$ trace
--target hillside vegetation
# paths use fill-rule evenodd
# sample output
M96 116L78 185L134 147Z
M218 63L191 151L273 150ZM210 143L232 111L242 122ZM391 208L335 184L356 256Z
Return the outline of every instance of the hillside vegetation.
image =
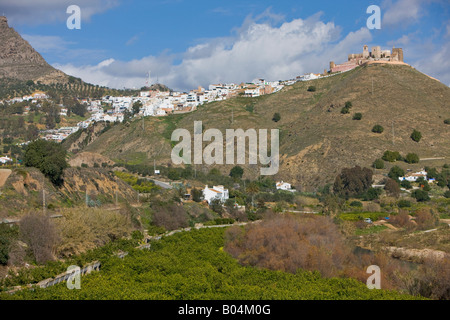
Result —
M83 277L81 281L81 290L67 290L65 283L45 289L23 290L12 295L0 294L0 299L92 299L97 300L110 299L163 300L167 299L174 300L291 300L317 299L338 300L350 299L355 300L413 299L416 297L383 290L370 290L362 283L353 279L323 278L318 272L298 271L294 274L242 266L221 248L224 246L224 228L216 228L180 233L153 243L151 250L131 250L123 260L115 256L103 257L101 271Z
M408 66L400 66L376 64L357 68L347 73L308 82L299 82L292 86L285 87L281 92L256 98L239 97L202 106L193 113L157 118L152 117L115 126L89 143L83 150L101 154L118 163L153 165L154 159L159 164L171 163L170 157L173 144L170 140L173 129L184 128L193 133L194 121L202 121L205 129L216 128L225 133L225 129L267 129L280 128L281 171L274 178L290 182L300 190L310 191L333 181L342 168L358 165L368 167L387 150L416 154L421 158L449 157L450 153L450 132L444 120L450 117L448 105L450 98L450 88ZM256 168L247 166L246 174L254 179L259 172ZM415 130L421 131L422 139L418 142L412 140L411 133ZM382 133L371 132L376 124L384 128ZM219 166L222 172L229 172L232 166ZM273 121L275 112L281 116L278 122ZM307 91L312 84L316 87L316 92ZM350 113L341 113L345 107ZM197 166L197 170L210 168ZM360 115L353 120L355 112Z

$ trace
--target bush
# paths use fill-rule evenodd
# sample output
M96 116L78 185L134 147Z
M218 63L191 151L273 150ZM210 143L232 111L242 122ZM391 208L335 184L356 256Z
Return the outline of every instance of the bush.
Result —
M62 182L63 171L69 166L66 160L67 154L66 150L62 146L62 145L55 142L43 140L38 140L30 143L26 148L24 156L24 162L25 166L38 168L44 175L50 179L53 184L60 185Z
M362 208L363 206L362 202L358 201L354 201L350 203L350 206L353 207Z
M450 189L448 192L447 190L444 194L445 199L446 198L450 198Z
M353 117L353 120L358 120L358 121L362 119L362 113L355 113Z
M397 198L399 196L400 192L400 188L398 183L396 182L399 180L388 179L386 182L385 186L385 190L387 193L389 195Z
M277 122L279 122L281 119L281 115L279 113L275 113L273 116L272 121Z
M31 250L37 263L41 264L51 260L54 260L53 251L59 239L56 229L48 216L41 214L29 214L22 218L19 225L20 236L21 240L25 242Z
M400 208L408 208L412 206L410 205L412 205L410 201L403 199L398 201L397 206Z
M412 197L416 199L419 202L425 202L429 200L430 200L430 198L427 191L421 190L422 189L417 189L412 192Z
M406 180L404 180L400 182L401 187L402 187L408 190L412 189L412 185L410 181Z
M394 179L392 180L398 181L401 176L402 178L405 174L404 170L397 166L393 166L388 174L389 178Z
M386 151L385 152L383 155L382 160L390 162L400 161L403 159L399 152L395 151L388 151L390 150Z
M230 171L230 176L233 178L238 179L242 179L244 171L244 169L243 168L239 166L234 166Z
M345 239L330 218L319 216L307 217L275 216L258 224L250 225L244 230L239 227L232 227L226 231L226 241L225 250L244 265L254 266L267 269L295 273L300 269L319 271L323 276L330 277L338 275L345 267L345 262L350 258L350 253L345 244Z
M447 119L445 120L444 121L445 124L450 124L450 119Z
M307 90L309 92L315 92L316 91L316 87L314 86L309 86Z
M344 114L349 114L350 112L349 108L345 107L344 106L341 110L341 113Z
M342 169L341 173L336 177L333 188L335 193L340 196L348 198L348 197L353 196L360 195L364 193L371 187L372 183L372 170L366 168L362 168L358 166L352 168L346 168Z
M380 125L376 125L372 128L372 132L380 134L384 132L384 128Z
M379 159L375 160L372 166L376 169L384 169L385 165L383 160L382 159Z
M420 159L418 155L414 153L410 153L406 155L405 161L410 164L416 163L419 163Z
M422 137L422 136L421 132L420 132L416 130L415 129L411 135L411 139L416 142L420 142L420 141Z

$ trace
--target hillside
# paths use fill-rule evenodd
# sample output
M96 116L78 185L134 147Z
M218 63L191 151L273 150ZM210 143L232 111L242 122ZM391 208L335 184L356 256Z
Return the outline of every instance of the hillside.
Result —
M133 202L136 198L136 193L128 184L109 173L107 169L77 168L69 168L64 171L64 182L61 188L57 188L47 179L42 174L38 169L32 168L17 168L12 170L7 177L5 182L0 189L0 205L2 209L0 212L0 219L23 214L35 210L42 210L42 190L45 189L46 195L46 206L50 209L55 209L63 207L70 207L74 205L85 205L86 193L88 194L88 200L92 200L94 205L99 204L103 205L115 203L116 193L119 200L126 199Z
M68 76L62 72L52 67L43 59L41 55L32 48L30 44L19 35L14 29L9 27L6 17L0 15L0 78L15 79L25 81L30 80L39 81L45 84L58 82L63 83L68 81Z
M225 129L232 128L280 129L280 171L275 178L288 181L302 190L312 190L331 182L342 168L356 165L369 166L387 150L395 150L405 155L411 152L416 153L422 158L448 158L450 154L450 129L443 121L450 117L448 102L450 98L450 88L408 66L374 64L357 68L347 73L307 82L299 82L292 86L285 87L281 92L256 98L237 98L205 105L192 113L161 118L146 118L144 128L140 119L128 124L117 125L89 142L83 150L103 155L116 162L135 164L153 164L153 160L164 165L170 162L171 146L170 137L174 128L187 128L192 134L194 121L203 121L205 129L216 128L225 133ZM415 128L424 136L419 143L413 141L410 136ZM353 103L349 114L340 113L347 100ZM386 129L381 135L370 131L377 123ZM275 112L281 113L281 121L276 123L271 120ZM260 171L253 167L245 174L254 177ZM363 113L360 121L352 120L354 113ZM412 168L436 163L426 162L407 167ZM218 166L225 173L229 172L231 166ZM308 86L316 86L316 92L307 91Z

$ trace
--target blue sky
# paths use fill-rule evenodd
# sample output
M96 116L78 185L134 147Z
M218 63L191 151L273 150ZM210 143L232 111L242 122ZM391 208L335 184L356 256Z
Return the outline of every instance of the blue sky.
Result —
M187 91L200 85L206 86L216 82L239 82L262 78L270 80L288 79L307 72L323 72L331 60L339 63L345 61L348 53L360 53L364 44L390 49L394 46L404 48L405 62L449 85L450 81L450 4L448 0L398 0L364 1L358 0L336 1L276 1L262 0L256 1L154 0L0 0L0 14L4 13L13 27L40 52L49 63L71 75L77 76L88 82L119 88L144 86L147 72L151 70L152 82L158 81L174 89ZM370 5L378 5L381 9L382 20L381 30L368 30L365 24L370 15L365 12ZM67 7L74 4L81 8L81 30L70 30L66 27Z

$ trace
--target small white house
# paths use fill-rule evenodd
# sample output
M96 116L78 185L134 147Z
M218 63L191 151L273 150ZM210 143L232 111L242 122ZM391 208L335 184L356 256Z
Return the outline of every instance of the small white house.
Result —
M407 175L403 177L399 177L399 180L402 181L416 182L420 177L423 177L426 181L427 179L427 172L424 170L422 170L422 171L410 174L407 174Z
M224 186L215 186L212 188L210 188L206 185L205 189L203 191L203 195L205 200L210 204L214 199L219 199L223 204L228 198L229 200L229 190L224 188Z
M283 181L279 182L277 182L276 185L277 190L282 190L286 191L295 192L295 189L292 189L292 188L291 184L287 183Z

